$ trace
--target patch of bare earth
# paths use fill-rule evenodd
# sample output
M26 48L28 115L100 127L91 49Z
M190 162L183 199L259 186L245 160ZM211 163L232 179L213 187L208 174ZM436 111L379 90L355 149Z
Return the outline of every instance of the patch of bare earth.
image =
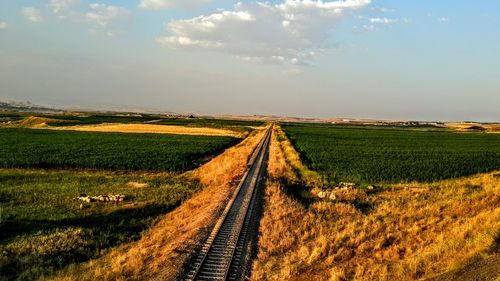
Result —
M230 130L204 127L192 127L172 125L141 124L140 124L100 124L96 125L80 125L74 126L52 127L49 129L58 130L89 131L92 132L109 132L132 133L144 133L167 134L197 135L214 136L226 136L241 137L241 133Z
M395 185L369 192L354 190L365 195L353 200L303 200L300 196L303 183L308 181L300 178L308 174L302 172L296 158L286 156L293 152L281 136L272 140L268 169L269 177L266 189L264 211L259 230L259 247L257 257L253 265L251 280L419 280L433 278L447 272L472 273L480 266L488 267L490 258L495 255L500 229L500 179L497 172L426 184L416 184L427 187L415 191L402 185Z
M176 280L188 260L204 242L235 188L239 179L245 173L247 160L258 143L263 136L263 130L254 132L241 143L229 149L206 164L191 172L187 172L184 176L200 181L204 188L173 211L167 214L153 227L142 235L141 240L117 248L101 258L84 264L70 267L61 272L53 279L58 280Z

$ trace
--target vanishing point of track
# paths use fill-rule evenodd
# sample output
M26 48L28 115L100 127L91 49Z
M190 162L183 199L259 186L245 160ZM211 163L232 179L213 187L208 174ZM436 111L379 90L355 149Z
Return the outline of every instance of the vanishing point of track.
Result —
M187 273L186 280L243 280L245 276L246 257L248 254L248 238L252 229L251 224L255 224L255 220L254 216L255 212L256 196L260 180L266 170L267 156L272 130L272 125L265 134L264 138L260 142L249 161L247 171L240 182L233 196L227 205L221 217L214 228L206 242L191 264L190 271Z

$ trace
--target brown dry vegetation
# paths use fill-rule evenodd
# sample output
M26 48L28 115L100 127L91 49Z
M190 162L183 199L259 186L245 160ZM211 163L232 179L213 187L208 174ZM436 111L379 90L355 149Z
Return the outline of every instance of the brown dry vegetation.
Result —
M185 263L207 237L211 228L225 205L236 185L237 180L242 176L246 168L246 163L251 153L263 135L263 130L253 132L243 142L229 149L206 164L195 170L187 173L184 176L198 180L203 184L204 189L189 199L176 209L166 215L153 227L145 233L139 241L117 248L101 258L82 265L73 266L68 268L53 279L58 280L173 280L177 277Z
M444 123L445 127L459 131L480 130L482 130L489 133L500 133L500 124L495 124L469 123Z
M301 177L300 160L280 131L276 128L271 146L268 170L270 175L266 189L264 213L261 222L258 254L253 266L251 280L410 280L431 278L445 272L461 268L468 264L497 253L500 225L500 176L498 172L432 183L423 189L405 189L403 185L396 185L361 196L371 208L361 210L356 202L305 201L291 194L290 189L297 188L297 182Z
M68 121L63 120L48 118L42 117L30 116L25 118L18 122L12 124L13 127L30 128L43 128L48 127L47 123L64 123Z
M80 125L74 126L52 127L49 129L58 130L90 131L95 132L110 132L133 133L144 133L167 134L198 135L215 136L226 136L243 137L242 133L224 129L211 128L205 127L191 127L172 125L139 124L98 124L96 125Z
M282 178L286 178L290 181L297 181L304 185L315 188L318 188L322 186L322 178L318 173L307 168L302 162L299 155L281 128L275 125L273 132L273 141L271 145L271 149L270 156L275 155L274 160L276 161L270 161L269 166L270 175L273 176L273 174L278 175ZM285 169L286 173L281 175L276 172L281 170L279 169Z

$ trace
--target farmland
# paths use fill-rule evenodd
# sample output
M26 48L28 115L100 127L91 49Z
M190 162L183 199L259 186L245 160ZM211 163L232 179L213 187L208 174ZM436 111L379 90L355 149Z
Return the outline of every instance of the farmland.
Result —
M263 122L255 121L233 120L229 120L206 118L186 118L176 117L168 118L152 115L130 116L108 115L101 115L97 114L95 115L91 115L87 117L68 115L39 115L42 117L46 117L54 119L66 121L66 123L55 123L52 125L82 125L108 123L141 123L148 122L165 125L195 126L196 127L210 127L221 128L229 126L259 126L263 125Z
M233 120L214 119L208 118L187 118L189 119L183 118L165 118L157 122L158 124L169 125L178 125L187 126L202 127L221 128L225 128L229 126L234 127L247 127L262 126L265 122L257 121Z
M459 133L444 131L424 131L392 129L357 128L299 126L283 126L286 133L300 154L302 159L308 166L317 171L331 182L345 181L368 182L384 182L415 181L426 182L469 175L496 170L500 169L500 135L496 134L474 133Z
M145 124L122 124L115 123L111 124L84 125L72 126L50 127L53 130L70 130L77 131L100 132L110 132L133 133L143 133L166 134L191 135L214 136L223 136L244 137L246 134L242 132L237 132L233 130L215 128L169 125Z
M238 143L242 139L226 136L217 136L127 133L87 132L43 129L14 128L1 128L0 133L0 258L0 280L10 280L14 279L29 280L51 276L66 268L100 258L121 245L126 246L141 238L145 232L155 226L163 217L204 186L203 177L181 173L198 167L223 150ZM77 199L82 193L91 196L114 194L126 195L124 202L87 202Z
M188 171L199 167L205 171L203 164L224 150L240 142L242 138L227 136L183 135L187 131L226 131L221 129L145 124L146 120L116 116L116 121L106 117L95 118L94 122L111 121L122 126L135 126L142 130L150 130L151 126L159 130L181 130L179 134L96 132L59 130L61 124L68 125L71 121L49 117L27 117L19 122L26 122L26 127L52 121L59 126L46 129L19 128L15 126L0 127L0 280L10 280L14 279L29 280L52 276L62 270L101 258L120 246L127 247L139 239L175 208L205 186L204 177L212 179L210 167L206 175ZM88 202L76 199L83 194L96 197L104 195L125 195L124 202ZM234 176L232 171L217 177L231 182ZM234 157L225 160L225 164L234 162ZM252 146L244 145L249 151Z
M429 280L447 271L456 274L447 280L471 280L481 275L480 280L497 280L499 275L498 260L500 217L500 172L494 172L427 183L412 183L411 186L421 186L415 189L408 188L406 183L376 185L374 190L358 188L337 190L335 198L324 199L310 196L309 189L305 185L314 185L320 175L304 166L298 154L280 129L276 128L270 151L268 170L269 175L265 192L264 211L259 230L259 248L249 280L408 280ZM469 268L470 274L466 277L458 275L464 267ZM488 265L475 267L475 262Z
M184 264L188 261L198 245L204 241L223 210L237 183L235 180L242 176L245 172L248 158L263 135L262 130L254 132L242 142L228 149L202 166L182 175L190 179L196 179L204 187L174 210L166 214L151 228L143 233L139 241L115 248L108 253L97 259L66 268L55 275L52 280L157 280L180 280L179 274Z
M0 169L0 207L1 211L0 228L0 280L21 279L34 279L51 274L55 271L69 264L82 262L99 256L115 246L139 239L142 232L153 225L164 214L178 205L201 187L199 184L173 177L168 174L156 174L146 175L129 173L99 172L55 171ZM117 203L85 203L74 199L82 193L92 195L109 194L126 194L125 202Z
M166 118L152 115L134 116L101 115L93 115L86 117L67 115L48 115L41 117L46 117L64 122L58 122L48 123L48 125L55 126L80 125L87 125L107 123L119 123L123 124L136 123L142 123L146 122L155 124L166 125L172 125L196 127L221 128L226 128L231 127L235 129L244 129L253 126L259 126L263 125L263 122L256 121L228 120L205 118Z
M143 116L122 116L114 115L97 114L93 115L87 116L63 115L38 115L43 118L48 118L64 122L54 122L47 124L53 126L70 125L87 125L91 124L112 123L141 123L151 121L158 119L157 117L145 115Z
M15 122L23 119L24 118L23 116L19 114L6 112L0 111L0 123L5 122Z
M151 124L184 126L202 128L207 128L230 129L237 131L249 131L252 127L261 126L265 123L260 121L240 120L232 120L209 118L167 117L159 115L151 115L143 114L139 115L113 114L84 114L80 113L50 114L40 114L0 111L0 124L9 122L15 126L35 125L36 121L45 123L48 126L54 127L65 126L93 125L100 124L143 124L147 123Z
M0 166L6 168L57 168L90 169L146 170L157 171L184 171L200 165L209 157L238 142L240 139L229 137L193 136L158 134L137 134L82 132L8 128L10 129L0 129Z

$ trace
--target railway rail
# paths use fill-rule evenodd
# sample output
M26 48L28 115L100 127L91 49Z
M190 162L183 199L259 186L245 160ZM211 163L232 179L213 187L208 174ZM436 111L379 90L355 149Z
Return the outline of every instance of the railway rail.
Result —
M272 130L271 126L255 150L249 161L247 171L240 182L232 197L214 228L209 237L191 264L189 271L186 275L185 280L244 280L249 253L249 237L255 229L255 215L258 187L266 169L268 155L269 145L271 138Z

